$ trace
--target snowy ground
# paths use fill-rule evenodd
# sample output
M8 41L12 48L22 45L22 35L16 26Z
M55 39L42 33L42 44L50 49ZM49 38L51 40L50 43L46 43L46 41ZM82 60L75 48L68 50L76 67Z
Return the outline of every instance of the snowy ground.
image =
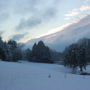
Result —
M70 73L70 70L65 68L61 65L50 64L34 63L19 63L5 62L1 62L0 60L0 90L90 90L90 76L86 76L76 75L68 73L69 71ZM88 71L90 71L90 66L88 66ZM49 78L49 75L51 75L51 78Z

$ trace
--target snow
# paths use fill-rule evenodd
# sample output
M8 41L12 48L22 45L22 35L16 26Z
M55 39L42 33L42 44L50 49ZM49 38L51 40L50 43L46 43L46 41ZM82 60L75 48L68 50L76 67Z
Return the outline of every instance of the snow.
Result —
M0 61L0 90L90 90L90 76L84 76L72 74L68 73L72 70L68 69L65 68L65 67L61 65L51 64L34 63L25 62L21 63L23 62L16 63L10 62L4 62ZM89 67L88 65L87 70L90 71L90 66Z

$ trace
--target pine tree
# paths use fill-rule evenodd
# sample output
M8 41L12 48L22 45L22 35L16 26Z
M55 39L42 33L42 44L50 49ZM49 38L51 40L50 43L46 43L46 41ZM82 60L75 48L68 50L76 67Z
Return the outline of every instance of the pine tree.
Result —
M50 51L48 47L44 45L46 44L43 43L43 41L39 41L38 44L35 43L32 49L32 54L31 52L32 57L32 61L39 62L45 62L50 63L51 62L50 58L51 59Z
M5 52L4 49L4 43L2 39L2 37L0 37L0 59L5 60L6 58Z

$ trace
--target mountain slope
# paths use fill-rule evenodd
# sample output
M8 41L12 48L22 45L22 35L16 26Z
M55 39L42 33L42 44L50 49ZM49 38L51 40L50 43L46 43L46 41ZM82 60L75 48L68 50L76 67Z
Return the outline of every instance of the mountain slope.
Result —
M57 50L55 51L60 51L64 50L65 47L75 42L80 39L85 37L90 38L90 15L89 15L85 17L78 22L70 25L71 26L69 26L65 28L64 29L64 30L58 32L53 34L42 37L35 39L31 40L26 43L26 47L30 47L36 42L40 41L40 40L44 41L46 45L50 47L52 49Z

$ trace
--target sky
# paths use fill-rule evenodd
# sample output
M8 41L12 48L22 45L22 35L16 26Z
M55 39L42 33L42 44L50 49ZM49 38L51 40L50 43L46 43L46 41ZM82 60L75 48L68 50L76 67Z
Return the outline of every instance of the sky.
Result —
M36 38L53 33L58 32L56 31L62 30L66 27L73 23L77 22L81 19L88 15L90 15L90 0L0 0L0 36L2 36L4 40L8 41L6 40L12 39L21 42L25 42L31 39Z

